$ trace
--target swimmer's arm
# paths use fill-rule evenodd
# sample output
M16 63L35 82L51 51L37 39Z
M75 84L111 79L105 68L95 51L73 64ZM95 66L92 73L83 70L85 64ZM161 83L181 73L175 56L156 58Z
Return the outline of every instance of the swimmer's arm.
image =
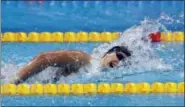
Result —
M25 66L18 72L18 76L14 82L16 84L18 84L24 81L28 78L34 74L36 74L40 72L49 66L61 65L66 64L75 63L75 60L78 59L80 61L86 63L84 64L88 63L91 58L89 55L80 51L55 51L57 52L53 52L43 53L37 56ZM77 55L77 59L76 57Z
M49 61L47 59L46 61L45 54L41 54L35 57L35 58L22 68L18 71L18 74L14 81L15 84L18 84L24 81L28 78L34 74L38 73L42 71L44 69L49 65Z

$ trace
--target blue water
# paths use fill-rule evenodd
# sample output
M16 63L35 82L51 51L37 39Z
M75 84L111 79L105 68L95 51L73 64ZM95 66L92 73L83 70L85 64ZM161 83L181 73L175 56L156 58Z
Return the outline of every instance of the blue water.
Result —
M174 105L184 105L184 95L169 95L165 94L163 95L108 95L86 96L39 96L35 97L31 96L23 97L22 96L4 97L2 99L2 105L10 106L11 105L33 105L31 106L38 105L42 106L47 105L55 106L60 105L93 105L116 105L126 105L124 106L130 105L134 106L135 105L157 105L155 106L163 105L167 106ZM87 82L92 82L96 83L105 82L111 83L112 82L123 82L121 83L133 82L137 83L138 82L147 82L152 83L157 81L162 82L166 82L171 81L176 82L180 82L184 81L184 76L181 75L184 71L184 45L183 43L179 43L171 44L159 43L161 44L153 44L153 47L158 55L164 60L166 64L169 64L173 66L173 71L171 72L167 72L153 71L149 72L135 73L131 75L125 75L121 78L117 78L109 80L109 79L103 76L104 77L97 79L99 80L94 80L84 81ZM8 44L2 44L2 59L3 61L12 62L15 64L17 64L21 62L26 62L30 61L28 60L41 52L48 51L48 50L65 49L82 50L88 53L91 53L91 49L99 45L100 44L83 44L83 45L78 43L72 44L33 44L15 44L12 43ZM157 50L158 45L164 45L166 46L164 50L164 52L158 51ZM31 57L30 58L26 58L26 57L31 55ZM173 60L168 60L171 59Z
M11 31L22 31L26 32L35 31L82 31L80 30L87 31L122 31L134 25L140 24L140 22L146 18L153 19L155 20L159 18L164 14L175 20L173 21L172 20L164 21L162 20L164 25L170 30L176 31L177 30L184 31L184 24L174 21L178 19L182 22L184 22L183 14L184 12L184 1L140 1L136 2L132 1L94 1L96 2L90 1L75 1L71 2L63 1L46 1L43 3L35 2L17 1L19 2L13 1L2 1L2 32ZM174 25L171 24L176 24Z
M177 106L175 105L183 106L184 104L184 96L182 95L102 95L104 96L101 95L97 96L57 96L53 97L49 96L29 97L19 97L15 96L13 97L9 97L3 98L3 102L2 104L7 106L14 105L25 106L23 105L42 106L84 106L84 105L91 106L107 106L105 105L114 106L147 106L145 105L152 106L150 105L157 106Z
M35 31L82 31L123 31L135 25L139 25L144 19L155 21L161 19L159 22L163 24L168 30L175 31L184 31L184 1L165 1L167 2L157 1L148 2L142 1L137 2L119 1L114 2L98 1L94 2L90 1L77 2L64 2L50 1L40 4L37 2L30 3L23 1L2 1L2 32L11 31L22 31L26 32ZM35 106L33 105L41 106L68 106L72 105L81 106L87 105L92 106L101 106L105 105L114 106L148 106L152 105L157 106L180 106L184 105L184 95L168 95L170 94L156 95L152 94L146 95L122 95L107 95L85 96L14 96L10 97L6 96L2 97L2 106ZM162 82L166 82L171 81L176 82L180 82L184 81L184 43L153 43L152 47L155 52L164 62L164 63L172 66L173 70L169 72L157 70L152 70L149 72L138 72L121 76L116 76L112 79L109 75L104 75L100 78L93 78L87 81L79 81L82 82L93 82L95 83L106 82L110 83L115 82L120 82L124 83L131 82L147 82L152 83L157 81ZM90 54L95 47L101 45L101 43L46 43L42 44L20 43L2 43L1 53L2 57L2 61L5 65L8 64L18 65L21 63L26 63L35 56L42 52L56 50L70 49L73 50L81 50ZM158 47L164 47L161 49ZM5 70L10 70L10 68Z

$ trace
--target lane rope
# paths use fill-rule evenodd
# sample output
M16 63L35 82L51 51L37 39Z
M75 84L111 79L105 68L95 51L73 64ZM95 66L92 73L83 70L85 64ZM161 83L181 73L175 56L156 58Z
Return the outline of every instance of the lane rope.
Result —
M81 31L79 32L39 32L32 32L28 33L22 32L6 32L1 34L1 38L2 42L29 42L34 43L57 42L61 43L62 42L110 42L118 39L120 34L120 32L85 32ZM174 32L157 32L149 34L148 36L151 40L153 42L184 42L184 32L178 31ZM144 39L143 37L142 39Z
M139 83L135 83L129 82L131 83L124 83L126 84L120 83L101 83L97 84L93 83L85 83L65 84L38 84L40 83L32 84L21 84L17 85L13 84L1 84L1 94L4 96L10 96L21 95L25 96L30 95L34 96L35 95L88 95L107 94L151 94L149 93L158 94L184 94L184 82L174 83L176 82L168 82L164 83L160 82L155 82L151 84L146 82Z

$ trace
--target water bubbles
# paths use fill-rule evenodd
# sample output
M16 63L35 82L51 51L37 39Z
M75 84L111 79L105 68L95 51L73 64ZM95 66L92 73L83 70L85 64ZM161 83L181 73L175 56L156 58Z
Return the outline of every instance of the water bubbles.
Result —
M1 68L1 76L2 76L1 80L3 83L7 83L11 82L13 78L17 76L17 74L16 70L17 72L19 67L15 64L9 63L10 64L2 63Z
M172 24L174 22L173 18L169 16L164 12L162 12L159 19L157 20L160 21L165 20L168 24Z

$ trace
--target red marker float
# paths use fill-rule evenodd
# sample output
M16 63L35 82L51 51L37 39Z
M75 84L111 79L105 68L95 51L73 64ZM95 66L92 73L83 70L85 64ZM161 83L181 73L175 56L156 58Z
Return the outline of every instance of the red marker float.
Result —
M160 32L155 32L157 33L153 33L149 34L149 36L152 40L152 42L160 42L161 41L160 38L161 37Z

